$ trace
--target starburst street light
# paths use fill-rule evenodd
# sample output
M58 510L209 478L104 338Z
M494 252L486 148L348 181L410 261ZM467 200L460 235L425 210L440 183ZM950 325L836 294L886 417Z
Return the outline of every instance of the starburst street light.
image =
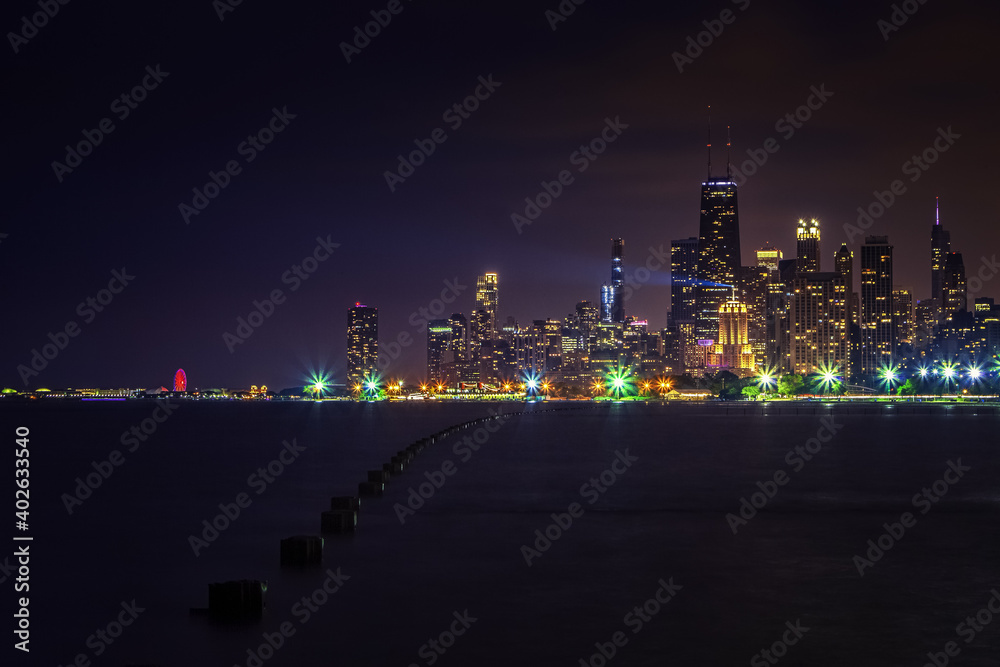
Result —
M623 394L630 394L633 388L632 381L629 377L630 373L620 369L616 369L608 373L606 380L607 388L609 392L613 392L616 398L620 399Z
M982 377L983 373L982 369L979 365L971 364L967 369L968 376L972 379L978 381Z
M312 392L315 398L318 399L325 395L329 387L328 383L322 378L311 378L310 384L307 389Z
M958 373L958 364L950 361L946 361L941 363L942 366L941 375L944 379L946 386L950 386L951 382L956 380Z
M307 381L309 383L304 386L304 391L312 394L317 399L326 396L330 389L331 382L329 373L321 371L314 371L309 373Z
M365 375L362 384L365 393L372 398L376 397L380 392L380 387L381 379L375 372L370 372Z
M893 387L901 381L901 375L898 366L891 364L883 364L880 368L878 373L880 378L880 384L885 386L887 394L892 392Z
M767 393L772 388L776 387L777 383L777 380L771 369L763 369L759 371L756 381L758 387L762 392Z
M839 365L824 363L819 364L819 375L817 383L822 390L827 393L839 386L841 379Z
M528 396L536 395L543 384L541 376L533 371L527 371L524 375L524 387L525 391Z

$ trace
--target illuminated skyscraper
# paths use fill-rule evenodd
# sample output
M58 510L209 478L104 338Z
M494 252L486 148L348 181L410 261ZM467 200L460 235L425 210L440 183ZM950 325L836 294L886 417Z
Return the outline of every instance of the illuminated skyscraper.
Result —
M771 272L777 272L779 263L783 258L783 254L781 250L767 244L764 247L756 251L757 265L766 267Z
M348 310L347 334L348 344L348 380L350 385L361 384L366 374L377 372L378 345L378 312L376 307L369 307L356 302L356 306Z
M893 247L886 236L868 236L861 248L861 310L859 320L861 331L861 374L866 375L876 375L883 364L890 363L896 347L896 335L894 325L892 302L893 270Z
M442 367L451 344L453 333L449 320L433 320L428 323L427 338L427 380L433 384L443 383L445 379Z
M612 273L611 282L602 286L601 300L602 308L602 321L608 323L625 323L623 265L624 243L623 238L612 239Z
M498 277L496 273L487 273L477 278L477 288L475 298L475 308L469 320L469 364L462 381L471 382L490 382L492 371L488 372L486 377L482 377L481 368L492 369L495 365L492 353L492 342L498 339L497 317L498 301ZM480 351L485 347L489 347L485 365L481 359Z
M950 232L946 231L940 222L939 203L936 197L936 214L935 223L932 227L931 234L931 298L936 300L937 313L935 318L939 325L944 318L944 274L947 257L950 251Z
M475 297L475 311L484 311L487 319L482 324L479 331L474 331L477 341L497 338L498 284L498 277L496 273L487 273L477 278L477 289Z
M781 368L782 354L780 347L782 336L781 328L785 313L787 302L785 287L779 268L783 260L783 252L768 243L762 248L756 251L757 266L767 270L766 297L764 315L764 353L762 358L758 358L758 362L769 368L776 369Z
M988 357L1000 353L1000 309L996 306L993 298L979 297L974 300L974 318L976 325L974 353L981 358Z
M468 321L462 313L453 313L448 321L452 330L452 334L449 349L456 351L456 360L465 360L468 355Z
M929 355L934 339L934 333L937 328L936 314L939 307L934 299L929 298L918 301L914 309L914 325L913 348L920 358L925 358Z
M767 266L756 265L742 267L740 279L742 302L746 304L748 316L748 336L757 365L767 365L768 334L767 329L767 311L771 272Z
M675 325L681 322L691 322L695 321L697 305L695 292L699 243L697 236L688 238L671 241L671 299L669 316L668 320L671 325Z
M845 276L839 272L806 272L793 278L790 285L788 312L787 358L783 366L794 373L803 375L813 373L822 368L837 368L844 379L851 376L850 351L850 314Z
M542 332L534 328L518 331L514 338L515 370L519 376L529 375L540 376L545 373L545 338Z
M453 313L448 320L448 325L451 329L451 335L447 350L442 357L441 370L443 378L442 383L446 385L455 385L466 379L470 375L468 329L468 321L462 313Z
M894 324L900 344L901 343L909 345L913 343L915 332L915 328L914 313L912 295L909 291L901 287L895 286L892 295Z
M549 373L558 372L562 366L562 324L558 319L534 320L532 330L539 335L544 356L543 373Z
M811 219L808 223L803 219L799 219L796 235L797 241L797 261L796 272L801 273L819 272L821 268L820 241L820 231L818 219Z
M588 353L596 344L596 335L597 327L600 321L600 311L591 301L582 301L577 303L575 308L576 318L578 323L580 340L578 348Z
M949 252L946 258L942 278L942 309L943 321L950 322L959 311L967 310L967 286L965 269L962 254L955 252Z
M697 296L696 338L714 341L718 339L718 317L721 307L727 300L737 282L741 265L740 235L738 214L737 185L729 178L714 178L710 176L702 185L699 237L699 253L696 276L698 281Z
M699 239L695 237L671 241L671 300L667 327L675 332L678 349L678 358L674 360L679 372L683 371L682 366L697 367L704 358L699 349L695 332L697 313L697 265L699 253Z
M857 294L854 289L854 281L853 277L854 263L853 253L844 242L841 247L835 254L835 271L844 277L847 291L848 301L848 305L850 309L849 317L849 321L856 324L858 316Z
M719 337L718 342L714 344L710 358L711 365L723 367L742 377L752 374L756 366L754 355L748 337L748 310L746 305L735 298L731 298L721 305L718 316Z

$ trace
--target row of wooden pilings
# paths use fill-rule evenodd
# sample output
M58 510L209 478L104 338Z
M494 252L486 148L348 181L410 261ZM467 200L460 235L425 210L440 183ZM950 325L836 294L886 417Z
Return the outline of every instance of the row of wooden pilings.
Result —
M331 497L329 509L320 514L320 535L296 535L280 540L280 563L282 567L298 568L320 566L323 560L324 534L351 534L356 531L363 498L381 497L392 478L401 475L418 454L428 447L454 434L492 420L525 414L525 410L479 418L452 426L416 441L396 453L379 469L367 471L366 478L358 484L357 495ZM209 616L223 620L251 620L261 618L266 604L267 581L259 580L239 580L209 584Z

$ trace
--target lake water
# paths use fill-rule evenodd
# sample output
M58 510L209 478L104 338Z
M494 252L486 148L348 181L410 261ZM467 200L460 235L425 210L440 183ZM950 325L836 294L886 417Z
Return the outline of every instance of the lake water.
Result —
M992 408L929 406L872 407L811 404L747 408L713 404L261 403L184 403L131 452L119 441L122 433L151 415L157 402L0 405L0 428L12 450L18 424L31 429L31 664L69 665L82 653L96 665L524 665L677 665L771 664L760 650L784 665L923 665L954 641L952 664L968 667L999 664L1000 619L983 610L1000 584L1000 420ZM388 484L384 498L364 499L355 535L327 535L322 569L282 570L278 541L294 534L319 534L320 515L334 495L353 495L366 473L418 438L498 410L525 413L475 426L429 447ZM207 606L208 583L245 578L268 580L267 611L258 623L223 626L189 610ZM91 496L67 511L62 498L117 448L125 459ZM251 499L237 519L195 555L189 540L242 492ZM110 645L90 636L108 626L132 600L144 610ZM340 568L342 587L306 617L298 603ZM292 439L301 450L269 483L250 475L274 461ZM413 514L396 515L428 475L443 481ZM249 657L283 623L293 631L267 661ZM888 550L859 573L859 560L888 525L900 536L881 538ZM740 523L741 497L764 507ZM478 430L478 451L461 441ZM891 527L909 511L909 526Z

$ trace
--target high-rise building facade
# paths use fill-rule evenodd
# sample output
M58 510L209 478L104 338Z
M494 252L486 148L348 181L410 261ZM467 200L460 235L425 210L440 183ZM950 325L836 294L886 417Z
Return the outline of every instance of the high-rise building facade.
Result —
M624 241L620 238L612 239L612 267L611 282L602 286L601 302L602 306L602 321L608 323L625 323L623 262L624 258Z
M756 251L757 265L766 267L771 272L777 272L779 263L783 259L783 255L782 251L766 243L764 247Z
M477 278L477 288L475 298L475 310L486 312L486 319L478 336L478 340L496 339L498 330L497 322L498 304L498 275L494 273L487 273Z
M676 332L672 337L676 342L678 354L673 362L681 372L684 366L696 367L699 356L695 326L697 314L697 265L699 254L699 239L695 237L671 241L671 295L670 310L668 314L668 329Z
M541 335L545 356L545 373L554 373L560 371L562 366L562 324L559 320L548 319L544 320L535 320L532 327Z
M860 295L861 309L859 321L861 329L861 374L871 376L876 375L882 366L891 362L893 354L897 346L892 304L893 268L893 247L886 236L868 236L861 248L861 290Z
M455 351L457 359L465 360L468 356L468 340L469 334L468 319L461 313L453 313L448 320L450 326L452 330L452 335L449 348Z
M844 242L841 247L835 254L834 259L835 271L844 277L848 298L848 305L850 309L849 320L856 325L858 316L857 295L854 286L854 255Z
M600 322L600 311L591 301L581 301L576 304L575 310L576 318L578 323L580 339L579 349L580 349L588 354L595 345L597 327Z
M516 366L517 374L521 377L530 376L539 377L545 374L545 339L543 333L533 328L520 331L515 335L513 348L516 360Z
M911 292L902 287L895 286L892 294L894 323L899 343L908 346L913 344L916 331L914 316L913 300Z
M771 273L767 266L742 266L740 281L742 300L746 305L748 317L748 338L753 352L756 365L767 366L767 312L769 284Z
M600 309L600 319L601 323L607 324L611 323L614 300L614 288L610 285L606 283L601 286Z
M809 272L799 274L791 281L788 310L787 360L783 366L791 372L804 375L816 372L821 369L837 369L843 378L849 378L851 373L850 352L850 325L847 289L844 275L839 272Z
M698 339L718 341L718 316L722 305L726 303L737 283L741 265L741 254L738 209L737 186L730 178L709 178L702 184L699 232L699 254L697 266L697 300L696 335Z
M378 346L378 311L376 307L370 307L356 302L356 306L348 309L347 334L348 367L347 372L348 381L350 385L361 384L366 376L377 372Z
M756 251L757 265L767 270L766 298L764 317L765 355L757 361L766 369L777 370L781 367L782 353L780 347L781 333L780 328L782 324L787 303L786 294L786 287L781 276L780 266L783 262L783 252L779 249L767 244L762 248Z
M975 341L975 353L978 358L989 358L1000 353L1000 309L996 306L993 298L979 297L974 300L974 316L976 324Z
M939 307L934 299L929 298L918 301L914 308L914 323L913 348L918 358L924 358L930 353L937 327L937 322L936 318Z
M688 239L671 240L671 300L668 321L669 325L675 325L680 322L691 322L695 320L697 307L696 296L697 265L699 250L699 238L690 236Z
M820 238L820 229L818 220L814 219L809 220L799 219L796 233L797 245L797 264L796 269L798 273L809 273L821 271Z
M444 366L446 356L451 346L453 331L448 319L428 321L427 338L427 381L435 385L445 382Z
M748 335L749 331L748 310L747 305L732 297L721 305L718 316L719 337L710 355L711 364L725 368L742 377L752 374L756 366L755 359Z
M949 252L946 258L944 269L942 273L942 313L943 321L951 321L957 313L968 309L967 296L967 286L965 269L962 253Z

